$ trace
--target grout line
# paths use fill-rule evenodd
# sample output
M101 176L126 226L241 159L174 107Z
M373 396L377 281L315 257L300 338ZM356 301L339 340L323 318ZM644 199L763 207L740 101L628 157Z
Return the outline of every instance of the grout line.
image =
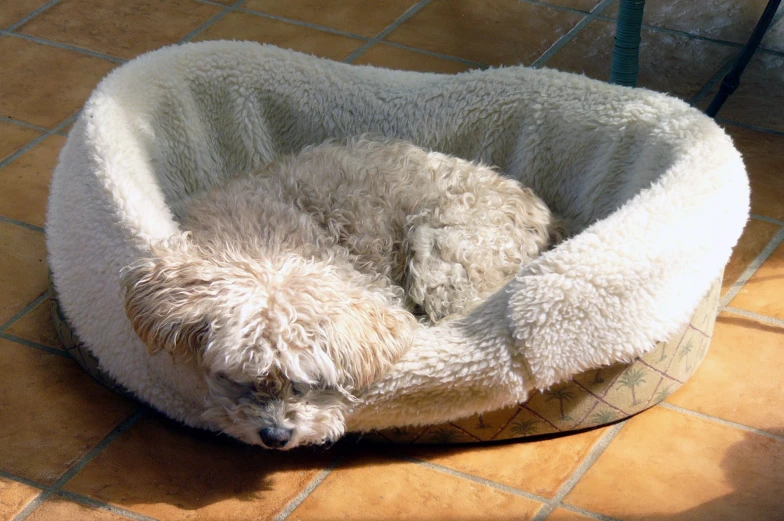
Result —
M0 116L0 121L18 125L24 127L42 132L49 132L50 129L29 123L19 120L4 116Z
M780 24L784 25L784 9L779 8L773 17L763 38L766 36ZM758 49L765 52L778 54L784 56L784 52L764 47L763 41L761 39Z
M538 514L532 519L542 519L558 506L602 521L619 521L614 518L577 507L560 503L561 490L564 497L574 485L571 478L564 484L554 498L550 499L530 492L459 471L437 464L417 459L412 457L398 456L400 459L440 472L509 493L542 503ZM583 462L572 475L580 475L574 479L575 483L595 460L606 448L626 421L614 425L597 443ZM568 484L570 489L563 490ZM544 517L539 514L545 512Z
M775 56L777 57L784 58L784 51L775 50L763 47L761 45L755 50L755 54L757 53ZM746 44L745 43L740 46L742 47Z
M15 475L3 470L0 470L0 478L4 478L13 481L32 487L37 488L43 491L50 487L46 485L33 480Z
M48 297L48 289L26 305L18 312L0 326L0 333L4 333L5 330L19 320L25 315L31 311L36 307Z
M45 501L53 495L60 496L68 500L140 521L158 521L153 518L127 510L109 503L76 493L61 490L61 487L88 464L113 441L146 414L146 408L140 407L109 433L103 440L84 456L70 469L65 473L52 485L46 485L0 470L0 476L41 490L41 492L14 517L12 521L21 521L25 519Z
M139 521L157 521L156 519L148 516L124 509L124 508L78 494L66 491L57 491L55 494L62 497L67 500L109 512Z
M68 352L61 349L54 348L13 335L5 333L0 333L0 338L22 345L54 355L73 360L73 358Z
M580 507L575 506L561 503L556 508L564 509L579 514L583 516L588 517L595 519L599 521L622 521L617 518L593 512Z
M334 458L332 462L315 476L296 497L289 502L273 519L273 521L284 521L332 472L344 459L344 455L339 455Z
M81 108L70 116L65 119L54 128L51 132L54 133L61 131L64 128L72 123L78 118L80 114L82 109Z
M741 43L695 34L680 30L643 23L641 28L653 32L658 32L711 43L727 47L733 47L739 50L743 48L746 42ZM784 52L774 50L761 47L758 50L767 54L771 54L775 55L784 56ZM597 17L603 21L609 22L614 24L617 23L617 18L601 15Z
M511 487L511 486L449 468L441 465L425 461L413 457L401 456L399 458L403 460L429 469L489 487L514 495L524 497L528 499L543 503L547 503L552 500L545 497L523 490Z
M61 130L75 122L81 113L82 109L80 109L57 125L51 132L56 133L62 131Z
M12 521L21 521L25 519L44 502L47 498L51 496L53 492L51 489L48 489L43 491L38 495L29 503L25 506L23 510L19 512L16 516L12 518Z
M384 46L394 47L419 53L446 60L462 63L476 68L485 69L489 68L489 66L485 64L462 58L455 56L434 52L394 42L386 41L379 41L378 44Z
M589 469L597 460L615 438L628 420L625 420L612 426L599 440L593 447L589 453L567 480L559 489L553 498L537 512L532 521L543 521L556 507L563 506L562 501ZM614 519L609 517L603 517L600 519Z
M431 0L421 0L407 10L399 17L388 26L371 39L347 56L343 61L345 63L351 63L363 54L375 44L382 40L406 21L412 17L429 4Z
M531 64L531 67L538 68L542 67L551 57L559 51L567 44L581 31L590 23L605 9L615 0L604 0L592 9L590 13L581 20L564 35L555 42Z
M657 406L670 410L696 417L705 420L715 423L760 435L780 441L784 441L784 436L779 435L764 431L759 429L723 419L717 417L691 410L666 402L660 402Z
M2 470L0 470L0 477L35 488L39 489L40 493L35 496L27 505L10 520L15 521L21 521L27 517L45 500L52 494L51 487L34 481L29 479L17 476Z
M0 162L0 170L34 147L42 142L49 137L59 132L79 116L79 111L67 118L52 129L28 142L28 143L1 161ZM11 223L31 229L42 232L45 230L42 228L11 219L0 217L0 221Z
M52 487L49 487L0 471L0 475L8 479L42 489L42 491L15 516L11 521L21 521L26 518L45 501L54 495L59 496L70 501L78 503L115 514L139 521L159 521L153 518L98 500L79 494L67 491L56 490Z
M108 446L116 439L130 428L140 419L146 415L147 411L146 407L138 407L133 413L117 426L92 449L86 454L57 480L51 488L60 490L59 489L99 455Z
M14 31L38 15L52 7L60 2L60 0L50 0L49 2L38 8L21 19L8 27L7 28L8 31Z
M0 216L0 222L14 225L38 232L43 233L45 232L44 228L43 228L20 221L13 219ZM0 169L7 165L0 163Z
M133 425L144 414L145 409L140 407L120 424L116 427L100 442L57 480L52 486L48 487L24 508L17 516L13 518L13 521L21 521L28 517L37 507L53 494L59 491L61 487L87 465L115 439Z
M317 30L351 38L365 41L369 38L357 34L311 23L267 13L247 8L238 8L237 11L242 13L249 14L282 22L303 27ZM195 0L197 1L214 5L221 5L219 4L214 4L206 0Z
M767 222L781 226L784 226L784 221L779 220L772 218L760 215L754 214L750 214L750 217L753 219Z
M771 134L779 136L784 136L784 131L779 130L771 129L737 121L719 117L718 116L713 119L718 123L735 126L749 130L757 131L758 132Z
M774 317L770 317L762 314L729 306L724 306L723 311L755 320L779 327L784 328L784 320L779 319Z
M575 8L546 3L536 0L519 0L521 2L542 7L545 7L553 10L572 13L576 14L580 14L584 15L589 13L597 8L598 4L590 11L586 11Z
M193 38L241 6L247 0L236 0L233 5L227 6L223 5L223 10L216 14L200 26L190 32L179 41L180 44L188 42Z
M5 35L19 38L41 44L72 51L83 54L113 62L121 65L129 60L115 57L105 54L71 45L58 42L37 37L21 33L11 32L7 30L0 29L0 35Z
M703 100L715 87L721 83L723 79L731 70L738 57L733 55L731 58L727 60L709 80L702 86L700 90L687 101L690 105L695 106Z
M734 298L738 294L742 288L760 267L784 240L784 227L774 235L765 247L743 272L737 280L724 295L719 302L719 308L725 308Z

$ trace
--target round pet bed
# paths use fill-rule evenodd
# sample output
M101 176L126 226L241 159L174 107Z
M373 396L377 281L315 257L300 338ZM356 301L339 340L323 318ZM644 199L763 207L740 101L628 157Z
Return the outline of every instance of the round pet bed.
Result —
M152 355L136 335L125 314L120 282L121 270L146 254L153 243L179 233L177 215L184 201L228 177L309 145L368 132L406 139L422 147L490 164L532 188L566 223L572 237L523 267L513 281L466 317L419 330L412 347L385 376L363 391L346 419L348 431L371 432L385 441L442 443L502 439L578 429L615 421L657 403L689 377L704 356L712 332L718 296L717 280L748 218L749 188L742 160L729 138L713 121L678 100L646 90L623 88L564 73L520 67L469 72L453 76L392 71L341 64L267 46L241 42L208 42L167 48L143 56L117 69L97 87L70 133L53 178L46 231L59 332L86 369L110 385L120 386L163 413L196 427L215 428L202 418L203 382L192 364L177 363L166 353Z

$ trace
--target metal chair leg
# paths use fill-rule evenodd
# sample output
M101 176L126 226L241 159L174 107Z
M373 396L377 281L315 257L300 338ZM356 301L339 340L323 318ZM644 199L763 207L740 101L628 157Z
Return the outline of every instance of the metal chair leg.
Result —
M620 0L612 58L610 78L610 83L627 86L636 86L639 67L638 63L641 29L645 0Z
M715 117L726 100L739 86L741 75L761 41L765 33L769 27L778 8L782 0L769 0L769 1L760 19L751 36L741 52L731 71L725 76L717 93L705 113L711 117Z

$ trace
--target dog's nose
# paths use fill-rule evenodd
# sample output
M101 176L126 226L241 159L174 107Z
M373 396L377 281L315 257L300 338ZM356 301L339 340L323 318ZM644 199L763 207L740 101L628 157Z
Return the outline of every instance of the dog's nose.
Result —
M261 440L266 447L271 448L282 448L290 441L292 433L291 429L268 427L260 430L259 433Z

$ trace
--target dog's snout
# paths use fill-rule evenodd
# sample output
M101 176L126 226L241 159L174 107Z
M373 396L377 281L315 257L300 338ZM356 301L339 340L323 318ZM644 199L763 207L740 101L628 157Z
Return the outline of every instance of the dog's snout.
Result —
M259 433L262 443L269 448L282 448L290 441L292 434L292 430L290 429L271 427L260 429Z

